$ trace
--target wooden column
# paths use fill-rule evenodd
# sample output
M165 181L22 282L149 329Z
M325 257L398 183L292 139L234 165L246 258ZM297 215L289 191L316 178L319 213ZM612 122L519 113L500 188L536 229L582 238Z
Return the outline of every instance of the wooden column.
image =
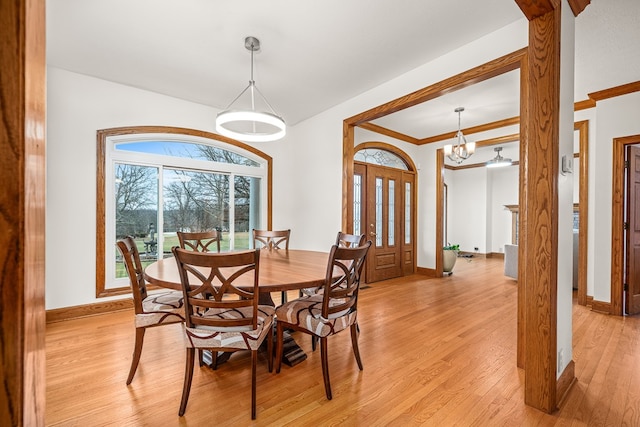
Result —
M344 120L343 125L343 161L342 180L343 184L342 193L342 231L346 233L353 233L353 205L354 165L353 161L354 155L355 128L353 124L348 123Z
M525 288L525 342L527 350L525 354L525 403L546 412L552 412L556 407L557 291L558 221L558 167L559 145L560 77L560 35L561 17L560 0L539 1L515 0L529 20L528 85L529 102L524 113L527 117L526 141L527 147L525 171L527 188L524 196L525 200L520 212L526 226L525 253L528 261L524 267Z
M0 426L43 426L45 417L45 312L44 308L45 194L45 0L0 0L0 151L0 254L1 274L0 311L1 315L0 332L0 373L3 391L0 395Z

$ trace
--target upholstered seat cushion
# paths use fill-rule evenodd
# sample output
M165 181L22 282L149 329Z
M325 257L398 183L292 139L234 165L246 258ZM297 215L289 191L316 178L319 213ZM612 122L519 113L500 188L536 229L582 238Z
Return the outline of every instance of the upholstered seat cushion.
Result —
M154 325L180 322L184 321L184 310L183 293L180 291L169 291L150 295L142 301L142 308L144 312L135 315L135 323L136 327L145 327Z
M300 290L301 294L304 296L313 296L317 294L319 294L323 292L323 289L322 289L318 287L315 287L311 288L304 288Z
M240 327L220 328L203 325L198 325L192 328L185 325L186 346L196 348L215 348L248 349L254 350L258 348L263 338L271 329L273 322L273 318L275 311L273 307L264 305L258 305L258 325L256 329L251 329L248 327ZM199 316L221 319L237 319L251 316L253 311L251 307L245 307L236 309L209 309Z
M323 294L317 294L313 296L300 298L286 303L276 309L276 319L296 326L320 337L324 337L338 332L347 328L356 321L357 315L357 311L350 311L334 314L328 319L322 317L322 312ZM332 299L329 304L332 306L342 303L342 300Z

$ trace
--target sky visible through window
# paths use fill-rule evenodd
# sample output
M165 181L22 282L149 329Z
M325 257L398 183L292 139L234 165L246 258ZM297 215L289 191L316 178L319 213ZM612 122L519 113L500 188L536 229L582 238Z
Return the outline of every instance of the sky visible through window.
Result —
M189 158L207 161L216 161L226 163L250 165L251 166L259 166L258 163L239 154L220 148L207 145L176 141L150 140L152 141L134 142L119 143L114 147L118 150L161 155L176 157Z
M197 145L189 143L172 141L147 141L143 142L120 143L116 145L116 149L137 152L153 154L168 155L180 157L199 158L205 159L201 156Z

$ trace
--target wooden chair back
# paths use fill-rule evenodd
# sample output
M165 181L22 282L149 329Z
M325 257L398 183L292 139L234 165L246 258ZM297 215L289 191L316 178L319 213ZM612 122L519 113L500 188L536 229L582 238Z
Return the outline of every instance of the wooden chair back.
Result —
M143 272L144 270L140 258L139 252L134 239L131 235L115 242L117 247L122 256L126 271L128 275L133 296L135 314L139 314L143 313L142 301L147 298L147 288Z
M366 234L357 235L344 233L339 230L336 240L335 245L345 247L358 247L364 245L366 238Z
M256 329L259 293L259 250L252 250L239 252L211 253L198 252L175 247L172 250L177 263L183 289L186 317L185 322L187 327L206 326L212 328L239 328ZM250 306L253 310L253 315L240 318L227 319L220 317L201 315L210 309L241 309ZM242 278L242 287L235 282Z
M357 309L357 302L362 268L372 241L368 241L364 244L357 247L341 247L333 245L330 252L325 281L323 295L322 317L326 319L342 316Z
M178 239L181 248L199 252L220 252L220 246L221 234L216 229L211 231L197 232L177 232Z
M284 230L254 230L252 232L254 248L258 248L260 245L264 249L282 249L289 250L289 242L291 230L290 229Z

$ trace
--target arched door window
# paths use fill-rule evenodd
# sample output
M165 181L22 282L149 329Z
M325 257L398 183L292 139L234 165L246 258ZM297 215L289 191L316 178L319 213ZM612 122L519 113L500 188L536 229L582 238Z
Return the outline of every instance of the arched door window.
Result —
M409 169L403 158L397 154L380 148L365 148L358 150L354 156L354 160L366 163L406 170L410 170Z

